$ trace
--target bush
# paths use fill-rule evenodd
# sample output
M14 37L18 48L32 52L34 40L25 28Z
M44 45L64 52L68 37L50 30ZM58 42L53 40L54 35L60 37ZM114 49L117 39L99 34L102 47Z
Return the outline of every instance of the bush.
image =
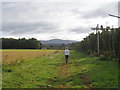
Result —
M99 60L113 60L114 56L110 51L107 51L103 53L99 56Z

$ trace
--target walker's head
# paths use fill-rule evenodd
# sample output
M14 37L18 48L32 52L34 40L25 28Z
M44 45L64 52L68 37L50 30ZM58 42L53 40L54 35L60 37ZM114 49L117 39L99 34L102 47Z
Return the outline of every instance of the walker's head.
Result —
M68 49L68 47L64 48L67 49Z

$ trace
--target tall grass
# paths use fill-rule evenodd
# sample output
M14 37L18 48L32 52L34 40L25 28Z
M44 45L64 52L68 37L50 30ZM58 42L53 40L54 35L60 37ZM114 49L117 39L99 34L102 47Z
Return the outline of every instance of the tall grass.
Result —
M21 49L22 50L16 49L10 49L12 50L8 49L9 50L5 49L7 50L2 50L2 60L3 64L8 64L16 62L20 62L26 59L34 58L38 57L45 56L49 55L57 51L55 50L31 50L27 49L29 50Z

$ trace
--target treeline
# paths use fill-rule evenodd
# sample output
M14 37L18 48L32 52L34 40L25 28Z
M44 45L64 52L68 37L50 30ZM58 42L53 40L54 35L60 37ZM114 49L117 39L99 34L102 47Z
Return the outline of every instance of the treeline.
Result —
M40 43L41 42L36 39L34 38L27 39L23 38L19 39L21 38L18 39L8 38L1 38L2 40L2 49L38 49L43 48L41 46L43 45Z
M105 28L101 30L103 31L102 32L98 32L99 36L99 49L100 51L99 56L104 57L106 57L108 60L108 56L110 58L117 58L120 63L120 28L115 28L117 29L113 28L112 29L108 28ZM91 33L90 35L85 38L81 42L77 43L75 43L71 44L72 48L73 46L75 50L76 49L82 52L95 55L96 54L97 56L97 34Z
M68 44L50 44L48 45L42 45L42 48L45 49L49 49L60 50L64 50L66 46L67 48Z

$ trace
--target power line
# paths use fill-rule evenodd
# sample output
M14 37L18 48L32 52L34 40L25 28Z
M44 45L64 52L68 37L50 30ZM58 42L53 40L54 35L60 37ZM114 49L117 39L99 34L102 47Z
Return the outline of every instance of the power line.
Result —
M120 16L116 16L116 15L109 14L109 16L116 17L116 18L120 18Z

